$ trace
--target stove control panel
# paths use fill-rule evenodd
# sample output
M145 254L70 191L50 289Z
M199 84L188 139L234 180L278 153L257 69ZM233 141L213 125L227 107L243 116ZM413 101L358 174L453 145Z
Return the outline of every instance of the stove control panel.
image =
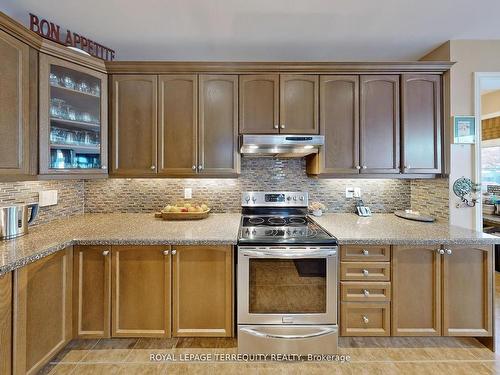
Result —
M242 206L245 207L308 207L308 192L244 192L242 195Z

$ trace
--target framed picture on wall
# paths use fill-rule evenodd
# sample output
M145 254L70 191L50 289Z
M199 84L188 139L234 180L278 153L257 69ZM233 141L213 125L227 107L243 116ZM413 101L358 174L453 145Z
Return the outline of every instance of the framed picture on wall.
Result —
M474 144L476 141L476 135L475 116L454 116L453 118L454 144Z

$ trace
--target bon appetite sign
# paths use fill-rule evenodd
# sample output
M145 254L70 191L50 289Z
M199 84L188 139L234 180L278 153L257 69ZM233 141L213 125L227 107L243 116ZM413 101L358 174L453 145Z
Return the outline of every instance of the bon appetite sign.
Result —
M66 46L78 48L86 52L95 57L105 60L110 61L114 60L115 55L115 51L80 34L73 32L68 29L64 31L60 26L43 18L40 18L30 12L30 29L45 38Z

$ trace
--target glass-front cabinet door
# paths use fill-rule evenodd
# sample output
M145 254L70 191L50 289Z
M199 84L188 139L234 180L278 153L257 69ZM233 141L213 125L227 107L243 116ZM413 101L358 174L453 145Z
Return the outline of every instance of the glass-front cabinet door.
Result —
M40 99L40 174L66 174L70 175L81 174L107 174L107 75L103 73L53 57L40 54Z

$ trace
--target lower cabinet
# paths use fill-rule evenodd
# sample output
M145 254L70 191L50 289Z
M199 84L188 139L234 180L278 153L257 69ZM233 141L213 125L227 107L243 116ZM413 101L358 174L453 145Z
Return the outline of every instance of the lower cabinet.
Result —
M170 273L170 246L112 246L112 253L112 333L112 337L170 337L170 284L171 280Z
M73 285L73 333L74 337L83 338L103 338L110 337L110 331L111 313L110 309L111 287L111 246L74 246L74 252Z
M0 374L8 375L12 373L12 273L8 273L0 277Z
M68 248L14 271L14 297L13 334L14 340L13 363L13 374L34 374L71 340L72 334L72 248Z
M172 251L173 267L173 336L202 336L229 337L233 335L233 321L232 298L233 294L232 281L233 266L232 261L232 246L174 246Z

